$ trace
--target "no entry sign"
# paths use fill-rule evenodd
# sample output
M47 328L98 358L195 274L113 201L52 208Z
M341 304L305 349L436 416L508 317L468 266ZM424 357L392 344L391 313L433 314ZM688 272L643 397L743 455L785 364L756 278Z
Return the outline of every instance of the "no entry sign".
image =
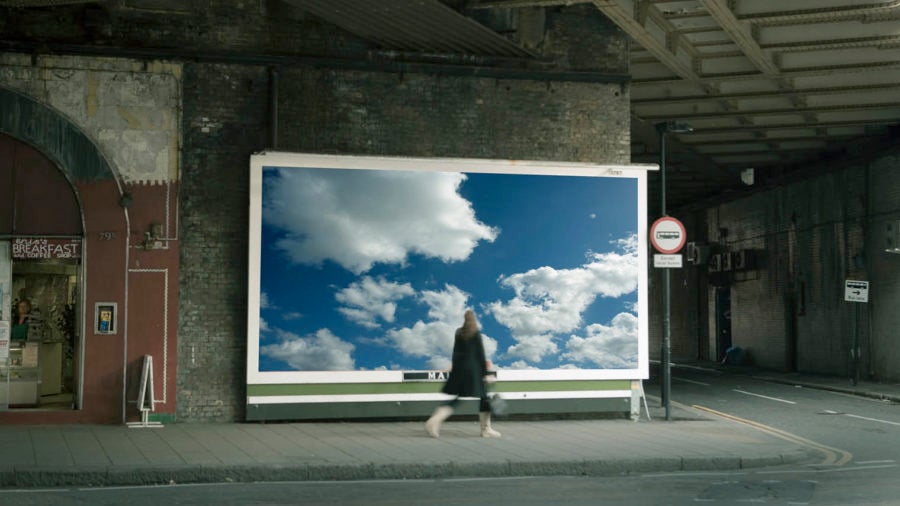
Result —
M654 222L650 228L650 238L652 246L659 252L665 254L673 254L678 252L684 247L686 240L686 233L684 225L677 219L673 217L666 216L658 219Z

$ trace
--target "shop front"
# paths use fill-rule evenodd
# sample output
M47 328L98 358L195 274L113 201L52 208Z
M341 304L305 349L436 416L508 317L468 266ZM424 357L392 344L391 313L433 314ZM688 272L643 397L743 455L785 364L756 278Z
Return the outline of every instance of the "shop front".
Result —
M156 418L174 419L174 400L177 298L177 251L172 207L178 196L174 180L158 185L132 184L118 177L89 137L50 109L20 95L4 93L0 87L0 102L13 104L17 114L0 117L0 345L0 424L121 423L141 418L136 403L145 356L154 356L153 385L156 397L150 400Z
M80 326L81 238L16 237L3 242L0 246L3 296L5 302L3 320L9 331L0 358L5 357L9 363L3 367L0 389L0 408L19 409L69 410L77 408L80 401L76 372L81 369L76 367L80 363L81 337Z
M62 411L78 409L81 401L82 342L81 319L83 312L82 264L83 232L81 207L71 185L50 160L32 147L0 134L0 292L3 302L0 317L0 409L24 412L39 410Z

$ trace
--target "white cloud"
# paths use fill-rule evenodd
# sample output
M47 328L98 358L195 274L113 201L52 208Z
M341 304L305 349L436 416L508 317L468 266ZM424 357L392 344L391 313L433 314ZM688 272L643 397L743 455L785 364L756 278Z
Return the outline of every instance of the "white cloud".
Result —
M510 329L516 343L507 350L506 355L537 362L545 356L556 352L557 348L552 338L556 335L571 332L582 326L582 314L595 300L598 296L616 298L637 290L639 266L637 251L638 242L636 235L612 242L618 247L618 251L603 253L590 253L588 262L577 268L561 269L545 266L499 278L500 285L514 290L515 296L507 301L496 301L488 305L487 309L498 322Z
M286 363L296 370L305 371L333 370L340 371L347 371L356 369L352 353L355 348L353 344L342 340L327 329L321 329L313 335L301 337L293 333L281 330L276 330L280 343L261 346L261 354Z
M270 303L267 292L260 291L260 298L259 303L260 309L272 309L277 308Z
M302 313L296 312L289 312L282 315L282 318L287 321L290 321L299 319L303 317Z
M463 320L463 316L466 309L469 296L466 292L453 285L445 284L444 290L440 291L434 291L428 290L422 291L420 298L429 308L427 315L429 319L442 322L461 325Z
M543 356L554 354L558 351L557 345L553 341L553 335L536 335L534 336L515 336L516 344L509 347L506 353L507 357L521 358L531 362L540 362Z
M259 329L261 332L265 332L270 330L270 328L266 320L260 317L259 322Z
M387 331L385 341L404 355L425 358L430 369L449 369L456 329L461 326L469 295L457 287L449 284L441 291L423 291L419 297L421 301L428 306L428 321L417 320L411 327L397 328ZM482 333L486 356L491 357L497 348L497 341Z
M479 221L470 202L461 197L458 191L466 176L460 173L405 171L337 170L310 170L280 169L277 179L267 181L264 217L268 223L282 230L286 234L275 244L295 262L310 265L319 265L328 259L357 274L365 273L376 263L402 264L411 252L449 262L466 260L480 241L493 241L500 231Z
M397 306L396 301L415 293L410 284L401 284L388 281L382 278L376 279L366 276L360 280L337 292L335 299L344 306L337 309L350 320L362 326L369 328L376 328L380 326L378 319L390 323L394 321Z
M530 365L526 362L521 360L512 363L505 367L505 369L522 370L536 370L539 369L535 366Z
M611 325L594 324L586 327L587 337L571 336L566 345L566 351L561 357L565 359L606 369L624 369L637 367L638 357L638 318L632 313L620 313L611 320Z
M449 365L449 358L452 352L453 340L456 326L443 322L424 322L420 320L411 327L392 329L386 333L386 338L391 345L404 355L428 358L429 367L439 364L443 366Z

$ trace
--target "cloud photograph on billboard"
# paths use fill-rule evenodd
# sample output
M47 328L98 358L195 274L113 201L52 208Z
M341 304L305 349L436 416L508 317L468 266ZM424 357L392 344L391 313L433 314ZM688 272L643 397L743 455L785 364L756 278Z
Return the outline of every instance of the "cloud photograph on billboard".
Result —
M258 296L250 311L258 311L258 346L252 346L259 372L444 370L450 366L454 332L468 307L476 311L489 359L501 370L553 370L576 369L633 370L639 368L640 317L639 290L642 278L640 187L637 177L475 172L460 171L329 168L262 165L258 188L258 277Z

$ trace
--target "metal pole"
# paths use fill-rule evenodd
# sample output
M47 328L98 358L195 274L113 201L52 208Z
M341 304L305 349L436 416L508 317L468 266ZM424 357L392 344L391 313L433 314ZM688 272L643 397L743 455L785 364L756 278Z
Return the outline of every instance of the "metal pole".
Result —
M664 293L663 337L661 355L662 402L665 409L665 420L671 420L670 407L671 380L670 359L670 286L670 269L663 269ZM667 216L666 199L666 134L665 129L660 129L660 159L661 181L661 216Z
M851 382L854 387L858 384L860 376L859 370L860 366L858 326L859 319L858 312L859 303L851 303L853 306L853 321L854 325L852 345L851 351L852 365Z

